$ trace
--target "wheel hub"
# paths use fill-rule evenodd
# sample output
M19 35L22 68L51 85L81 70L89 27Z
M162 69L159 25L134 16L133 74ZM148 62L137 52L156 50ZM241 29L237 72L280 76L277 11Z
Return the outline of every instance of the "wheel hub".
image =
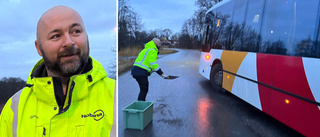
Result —
M214 80L215 78L215 82L217 85L221 85L222 83L222 71L218 71L215 75Z

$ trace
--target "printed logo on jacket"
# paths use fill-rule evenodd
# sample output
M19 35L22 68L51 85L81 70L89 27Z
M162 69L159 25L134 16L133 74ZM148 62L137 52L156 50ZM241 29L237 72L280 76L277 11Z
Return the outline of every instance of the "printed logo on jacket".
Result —
M105 115L103 111L102 110L98 110L93 113L85 114L80 117L82 118L86 118L91 117L96 121L98 121L102 119Z

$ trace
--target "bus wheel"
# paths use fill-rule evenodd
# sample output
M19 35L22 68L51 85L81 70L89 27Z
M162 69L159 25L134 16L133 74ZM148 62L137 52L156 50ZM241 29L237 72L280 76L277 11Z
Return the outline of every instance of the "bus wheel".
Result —
M212 87L215 91L223 91L222 88L222 84L223 74L222 67L221 63L218 63L214 65L211 70L210 77L210 83Z

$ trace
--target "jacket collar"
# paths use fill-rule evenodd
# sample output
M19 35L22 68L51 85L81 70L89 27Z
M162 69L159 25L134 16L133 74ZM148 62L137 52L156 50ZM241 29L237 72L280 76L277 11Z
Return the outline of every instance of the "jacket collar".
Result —
M74 89L67 92L66 100L65 102L65 106L67 105L69 96L72 96L72 101L78 101L88 96L89 95L89 91L88 89L94 84L107 76L106 72L100 63L90 57L89 61L88 62L85 66L82 74L75 75L71 77L70 78L69 82L68 89ZM53 78L47 76L45 66L42 58L34 67L30 73L29 78L28 76L27 83L29 85L33 85L30 87L34 93L35 93L37 98L48 104L55 105L57 105L55 97L54 87L53 82Z

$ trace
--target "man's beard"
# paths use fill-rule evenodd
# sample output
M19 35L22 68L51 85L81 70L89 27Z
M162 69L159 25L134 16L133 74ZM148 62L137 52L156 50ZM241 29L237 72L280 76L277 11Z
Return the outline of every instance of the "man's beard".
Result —
M68 78L74 75L79 74L82 70L84 66L88 60L89 56L89 43L87 43L88 52L81 54L81 50L79 48L75 48L74 46L67 47L64 51L58 53L57 57L55 61L49 60L49 59L44 52L41 46L43 46L41 44L39 45L44 61L44 63L47 69L57 75L63 77ZM77 61L70 61L66 60L65 62L61 62L61 59L59 58L66 55L77 55L79 56L79 60Z

